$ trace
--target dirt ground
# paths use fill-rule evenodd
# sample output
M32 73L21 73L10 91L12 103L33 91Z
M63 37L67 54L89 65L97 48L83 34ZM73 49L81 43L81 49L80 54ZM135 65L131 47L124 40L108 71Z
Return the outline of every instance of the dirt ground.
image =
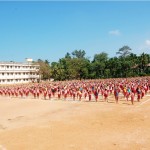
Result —
M101 100L98 102L77 101L67 100L68 101L62 100L41 100L17 98L0 97L0 150L149 150L150 148L150 95L148 95L140 102L136 102L132 106L130 101L128 102L123 99L117 105L111 97L108 103Z

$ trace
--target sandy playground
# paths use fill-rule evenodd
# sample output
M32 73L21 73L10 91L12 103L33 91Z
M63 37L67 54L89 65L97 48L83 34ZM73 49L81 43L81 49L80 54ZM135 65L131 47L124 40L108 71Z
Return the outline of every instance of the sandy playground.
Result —
M141 102L136 102L132 106L130 101L128 102L123 99L121 99L117 105L113 99L109 99L109 103L101 101L97 102L74 101L54 100L44 100L2 97L0 97L0 150L149 150L150 148L150 95L146 95Z

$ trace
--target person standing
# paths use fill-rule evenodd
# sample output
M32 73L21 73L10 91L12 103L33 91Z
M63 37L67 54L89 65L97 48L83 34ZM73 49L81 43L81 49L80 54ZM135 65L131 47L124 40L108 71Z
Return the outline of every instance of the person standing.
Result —
M114 91L115 100L118 105L119 95L119 89L117 88L115 88Z

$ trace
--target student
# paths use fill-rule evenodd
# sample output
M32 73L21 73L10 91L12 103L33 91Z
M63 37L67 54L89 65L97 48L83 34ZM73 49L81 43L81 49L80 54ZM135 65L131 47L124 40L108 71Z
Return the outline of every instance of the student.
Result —
M72 95L73 95L73 99L75 102L76 93L74 89Z
M15 89L15 96L18 97L18 91L19 90Z
M38 87L36 90L37 96L38 100L39 98L40 92Z
M58 98L60 101L61 96L61 92L58 88Z
M105 89L104 94L104 99L106 102L106 99L108 103L107 97L108 99L108 93L107 89Z
M27 98L29 95L29 89L26 89L25 94Z
M90 91L88 91L89 102L90 101L91 101L92 96L92 92Z
M64 94L64 100L68 99L67 98L67 92L68 94L67 89L65 89Z
M52 95L50 87L48 90L48 94L49 100L51 99L51 95Z
M94 92L94 94L96 102L98 101L98 93L97 88Z
M134 92L132 92L131 95L131 100L132 106L134 103L134 95L135 97Z
M86 101L87 94L88 94L86 90L84 92L84 98Z
M21 97L22 98L23 97L23 93L22 89L19 89L19 94Z
M55 89L54 88L50 89L52 90L52 94L54 98L55 96Z
M140 87L137 87L136 91L137 93L137 101L140 102L141 96L141 91Z
M43 93L44 93L44 98L46 101L47 93L47 89L45 89Z
M119 93L119 89L117 88L115 88L114 91L115 100L118 105Z
M145 90L143 88L141 91L141 100L145 95Z
M80 90L78 91L79 95L79 101L81 101L82 95L82 91Z
M126 93L126 100L128 101L131 91L129 87L128 86Z
M36 89L34 89L33 92L34 97L36 100Z

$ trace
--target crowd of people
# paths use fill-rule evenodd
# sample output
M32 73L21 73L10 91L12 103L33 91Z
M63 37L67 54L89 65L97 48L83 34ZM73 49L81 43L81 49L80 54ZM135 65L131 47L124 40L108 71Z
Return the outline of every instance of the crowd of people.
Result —
M95 102L102 100L108 102L111 96L111 100L113 98L116 103L118 103L121 98L125 99L126 101L130 101L133 105L135 100L136 101L140 102L143 97L148 93L150 93L150 77L139 77L137 78L128 78L110 79L88 80L82 80L66 81L48 82L34 83L19 85L14 85L0 86L0 96L5 96L23 98L29 98L40 99L49 100L54 99L59 100L88 101L97 101Z

